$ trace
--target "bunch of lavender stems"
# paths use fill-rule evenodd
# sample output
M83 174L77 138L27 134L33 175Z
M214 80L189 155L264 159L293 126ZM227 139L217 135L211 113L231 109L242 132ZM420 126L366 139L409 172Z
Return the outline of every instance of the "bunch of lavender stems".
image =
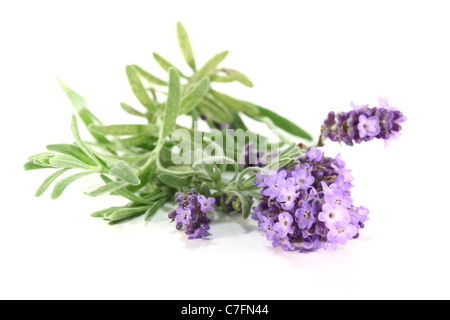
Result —
M242 72L220 66L229 51L219 52L198 69L186 29L178 22L177 36L182 55L192 72L188 76L159 54L153 52L153 58L168 73L165 79L158 78L136 65L128 65L125 70L131 89L141 106L137 108L127 103L120 104L123 111L146 120L147 124L103 124L89 109L85 99L60 81L61 86L79 116L73 116L71 126L74 144L48 144L47 151L30 157L24 166L25 170L50 169L55 170L37 190L36 197L40 196L54 183L51 199L58 199L72 182L89 175L98 175L104 184L85 194L94 197L108 194L125 198L129 201L128 205L108 208L92 213L93 217L102 218L111 225L141 216L147 221L166 204L176 203L176 209L169 214L169 219L192 240L210 235L211 211L216 210L227 213L239 213L245 219L252 215L273 245L288 250L308 251L323 248L335 248L358 236L367 219L368 211L365 207L355 207L350 194L351 176L340 157L328 158L315 146L323 146L326 139L351 145L378 138L387 141L397 138L405 117L395 108L389 106L386 99L381 99L379 107L354 106L354 110L346 113L330 113L323 125L319 142L313 145L311 135L291 121L264 107L232 97L213 88L215 83L238 82L250 88L254 85ZM251 131L245 123L245 116L263 123L271 130L276 130L279 139L273 143L263 134ZM81 139L78 129L79 119L83 122L92 136L90 140ZM192 121L191 127L183 127L176 121L180 115L188 115ZM206 122L208 130L199 130L198 121Z

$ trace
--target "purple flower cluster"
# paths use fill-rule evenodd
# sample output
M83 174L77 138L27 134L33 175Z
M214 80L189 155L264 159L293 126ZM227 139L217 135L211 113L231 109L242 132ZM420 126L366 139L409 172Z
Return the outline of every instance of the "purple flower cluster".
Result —
M175 196L176 203L180 206L177 209L169 214L169 218L176 222L176 228L179 230L184 230L188 237L188 239L196 239L205 237L209 235L210 224L211 220L207 215L207 210L214 210L215 198L208 198L202 195L198 195L196 190L192 189L188 194L182 193L177 193Z
M379 98L379 106L370 109L368 105L357 106L352 103L353 110L349 112L342 112L337 114L330 112L327 118L324 122L322 133L322 138L328 138L333 141L341 141L350 146L356 143L358 144L364 141L370 141L376 138L385 140L386 144L390 141L398 138L401 130L401 123L405 121L406 117L399 111L395 107L389 106L388 102L386 98Z
M284 251L297 250L301 252L323 249L335 249L340 245L345 245L347 241L358 237L360 230L368 219L369 211L364 207L355 207L350 193L352 178L350 170L347 169L339 154L336 158L324 157L322 152L316 148L312 148L304 156L299 159L300 164L291 170L282 169L278 171L273 171L266 175L258 173L255 185L261 189L262 201L258 207L253 208L254 212L252 219L257 220L261 229L266 232L266 236L274 247L281 246Z

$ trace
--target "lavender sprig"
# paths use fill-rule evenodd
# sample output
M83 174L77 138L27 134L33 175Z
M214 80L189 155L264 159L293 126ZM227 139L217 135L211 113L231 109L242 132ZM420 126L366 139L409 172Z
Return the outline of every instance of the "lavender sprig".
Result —
M384 139L387 145L390 141L398 139L402 127L401 125L407 118L396 108L389 105L386 98L379 98L379 106L370 109L368 105L359 105L351 104L353 110L348 112L341 112L337 114L330 112L322 128L322 138L325 139L327 138L335 142L343 142L351 147L354 143L358 144L364 141L370 141L374 139Z

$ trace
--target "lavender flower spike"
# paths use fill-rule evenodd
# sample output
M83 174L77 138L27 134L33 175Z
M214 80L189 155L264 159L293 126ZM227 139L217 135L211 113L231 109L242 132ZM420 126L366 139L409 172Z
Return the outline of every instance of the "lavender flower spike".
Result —
M328 250L335 249L340 245L345 245L349 240L358 238L360 229L364 228L364 223L368 221L369 210L364 207L355 207L350 193L352 177L339 155L335 158L325 157L320 149L312 148L299 160L300 164L289 171L283 168L277 172L272 170L268 175L258 173L254 184L261 189L262 200L258 207L254 208L253 219L258 221L258 225L266 234L267 240L271 241L274 247L280 247L286 251L298 250L300 253L322 249ZM366 126L365 131L373 132L372 122Z
M211 220L207 215L208 210L214 210L215 198L207 198L202 195L198 195L197 190L191 190L188 194L178 193L175 196L176 203L180 206L174 211L167 216L173 221L177 222L176 227L179 230L184 230L188 237L188 239L197 239L205 237L209 235L210 224Z
M394 107L390 106L386 98L379 98L379 107L369 108L368 104L359 106L351 103L353 110L348 112L342 112L337 114L330 112L322 128L322 139L326 138L336 142L343 142L351 147L355 143L359 144L364 141L370 141L374 139L381 139L385 140L386 144L390 141L397 139L402 128L401 125L406 119L404 115Z

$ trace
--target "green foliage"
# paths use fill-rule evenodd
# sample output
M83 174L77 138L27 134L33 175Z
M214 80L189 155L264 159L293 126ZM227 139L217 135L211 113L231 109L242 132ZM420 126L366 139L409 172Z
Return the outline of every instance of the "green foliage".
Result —
M212 89L216 83L238 83L253 88L253 83L243 72L221 66L229 51L218 52L198 69L188 34L182 24L178 22L176 30L178 43L182 54L192 74L187 75L158 53L153 53L153 57L162 69L168 73L168 79L158 77L135 64L126 65L125 72L132 92L143 107L141 111L123 102L119 106L128 114L142 118L147 124L104 124L89 110L87 100L59 80L59 84L69 99L77 114L95 140L91 142L80 137L77 118L73 116L71 126L74 143L49 144L47 151L31 156L24 166L24 170L53 169L53 173L45 179L36 192L38 198L54 183L51 199L58 199L69 185L81 178L93 174L99 176L104 183L84 193L93 197L108 195L121 197L130 201L126 206L108 208L94 212L91 216L103 219L109 223L114 224L144 215L146 221L156 214L166 203L172 203L175 193L195 188L207 197L220 195L240 197L238 203L244 218L249 216L253 202L259 195L253 183L257 171L264 172L282 167L294 167L302 153L295 143L284 148L276 158L264 168L242 168L237 162L239 154L232 159L226 156L230 148L222 146L212 140L212 130L227 125L233 129L248 130L244 115L297 137L312 141L310 135L291 121L270 110ZM203 138L202 145L213 144L220 152L190 164L175 164L170 156L177 144L169 139L176 128L187 129L191 134L200 133ZM192 117L192 128L183 128L177 122L180 115ZM200 117L205 118L209 129L200 131L195 123ZM260 142L268 140L264 135L248 132L251 137L258 137ZM75 174L61 178L68 170L76 170ZM224 139L230 136L225 130L221 132ZM231 151L239 151L232 145ZM198 150L189 150L194 155Z

